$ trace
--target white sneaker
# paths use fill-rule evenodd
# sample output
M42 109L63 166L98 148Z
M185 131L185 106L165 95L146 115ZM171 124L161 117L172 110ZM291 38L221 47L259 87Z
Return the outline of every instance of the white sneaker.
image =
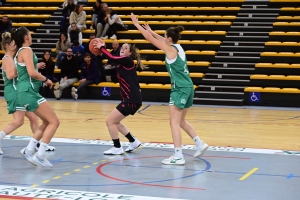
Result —
M184 165L185 163L185 162L184 158L179 158L172 156L166 159L162 160L162 164L171 165Z
M74 87L72 87L71 92L73 92L77 93L77 89Z
M71 92L71 94L74 100L77 100L78 98L78 94L74 93L76 92Z
M3 155L3 152L1 148L2 148L2 141L0 139L0 155Z
M58 90L60 86L59 82L56 82L53 88L55 89L53 90Z
M93 30L93 26L90 26L90 29Z
M117 36L115 34L111 36L110 39L117 39Z
M195 158L201 156L205 153L209 146L210 145L206 144L203 140L202 143L201 148L197 149L196 148L196 153L194 155Z
M53 167L53 165L44 157L46 156L40 157L36 152L35 154L32 158L33 162L37 165L45 167Z
M105 37L101 37L101 39L108 39L108 36L103 36Z
M104 151L104 155L122 155L124 152L122 145L120 148L113 147L110 149L106 151Z
M46 149L46 151L55 151L55 147L51 146L48 145ZM40 144L39 142L35 148L36 151L38 151Z
M128 147L125 151L126 152L131 152L138 148L141 144L141 142L137 139L135 137L135 141L131 143L130 144Z
M35 166L37 165L33 160L32 158L34 153L35 152L26 150L26 146L25 148L23 148L20 152L29 162Z

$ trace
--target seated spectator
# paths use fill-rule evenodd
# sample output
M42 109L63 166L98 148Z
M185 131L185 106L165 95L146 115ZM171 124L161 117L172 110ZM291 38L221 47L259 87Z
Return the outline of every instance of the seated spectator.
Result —
M51 55L50 51L45 51L42 59L42 62L45 63L44 68L40 69L39 70L40 73L44 76L52 81L53 81L53 76L55 65L54 61L51 59Z
M91 40L95 39L95 34L90 34L89 38L89 42L87 42L84 46L84 52L87 53L87 52L91 54L93 53L90 52L89 45Z
M127 30L127 25L126 27L120 18L117 14L117 13L112 10L112 8L108 8L107 11L107 16L109 27L109 29L104 31L104 29L102 35L106 35L104 36L102 36L101 39L108 39L109 36L110 38L111 39L117 39L117 38L116 34L117 30Z
M78 75L79 65L78 61L73 55L72 49L70 48L68 48L66 57L62 60L61 67L61 80L54 85L54 96L55 96L57 100L59 100L61 96L64 89L68 87L74 83L78 81Z
M106 25L106 29L104 30L108 30L109 26L108 22L107 13L108 5L106 3L102 3L101 6L101 11L98 13L97 18L97 27L96 32L97 30L96 37L99 38L103 35L102 34L103 29Z
M81 65L83 61L84 49L84 48L79 42L75 40L73 44L72 50L73 52L73 56L76 57L79 62L79 65Z
M108 60L106 64L104 66L105 73L105 77L107 82L118 82L118 81L116 73L116 69L119 64L114 62L108 58ZM112 44L112 48L113 50L109 53L114 56L120 56L120 49L121 49L118 41L116 40L114 40Z
M7 16L3 16L1 21L0 22L0 36L2 35L2 33L6 32L10 32L10 31L12 28L12 21L9 20ZM0 38L0 42L2 39L2 37L1 37Z
M79 4L77 4L73 12L71 13L70 18L70 24L75 23L76 23L78 29L81 31L85 29L86 29L86 13L87 12L83 11L83 6ZM71 24L68 28L68 32L70 32L71 28Z
M60 37L59 41L56 44L56 52L57 56L56 60L56 64L55 68L59 68L60 70L61 66L61 62L62 58L66 55L66 52L69 47L70 49L72 45L71 44L68 40L68 36L67 33L62 33L61 32Z
M96 4L93 6L92 11L93 11L92 18L92 23L90 27L90 29L94 29L95 26L96 28L97 20L97 16L98 14L101 10L101 6L102 0L96 0Z
M72 11L74 10L77 3L77 1L72 0L68 0L62 4L63 9L62 14L63 16L61 17L60 30L61 32L65 32L66 30L66 23L69 22L70 16Z
M84 62L81 66L81 71L80 78L79 82L80 84L77 89L74 87L72 87L72 96L74 100L78 99L78 93L86 88L88 85L93 84L99 84L100 82L100 75L96 62L92 60L91 54L89 53L85 53L84 56Z
M76 23L72 23L71 26L71 30L68 34L68 41L71 42L72 45L74 41L77 40L81 45L82 43L82 34L81 32L77 27Z

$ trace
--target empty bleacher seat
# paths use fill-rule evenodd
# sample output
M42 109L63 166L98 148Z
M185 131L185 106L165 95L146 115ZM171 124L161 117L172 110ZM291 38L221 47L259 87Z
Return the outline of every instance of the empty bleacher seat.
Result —
M261 92L278 93L300 93L300 90L297 88L281 88L283 89L276 87L264 87L266 88L258 87L247 87L243 90L246 92Z

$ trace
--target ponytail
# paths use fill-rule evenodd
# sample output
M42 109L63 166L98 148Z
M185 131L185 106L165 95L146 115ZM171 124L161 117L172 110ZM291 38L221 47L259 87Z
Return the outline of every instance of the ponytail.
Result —
M137 63L136 67L141 69L142 70L147 69L147 68L141 61L141 56L138 51L138 47L137 49L135 45L129 45L130 47L130 52L132 52L131 57L136 60L137 60Z

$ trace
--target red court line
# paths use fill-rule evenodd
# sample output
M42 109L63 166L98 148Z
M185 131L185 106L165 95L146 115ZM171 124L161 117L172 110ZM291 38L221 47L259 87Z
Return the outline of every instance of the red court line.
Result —
M97 173L98 173L103 176L110 179L128 183L133 184L148 186L162 187L165 188L181 189L198 190L205 190L205 188L194 188L178 186L169 186L154 184L150 184L139 182L130 181L116 178L108 175L102 172L102 169L103 167L112 163L118 162L126 160L142 159L147 158L153 158L164 157L165 159L165 156L152 156L148 157L143 157L126 159L111 161L112 162L107 162L98 166L96 169Z
M0 195L0 200L4 200L8 199L12 200L10 199L17 200L53 200L55 199L42 198L28 197L16 196L4 195Z

